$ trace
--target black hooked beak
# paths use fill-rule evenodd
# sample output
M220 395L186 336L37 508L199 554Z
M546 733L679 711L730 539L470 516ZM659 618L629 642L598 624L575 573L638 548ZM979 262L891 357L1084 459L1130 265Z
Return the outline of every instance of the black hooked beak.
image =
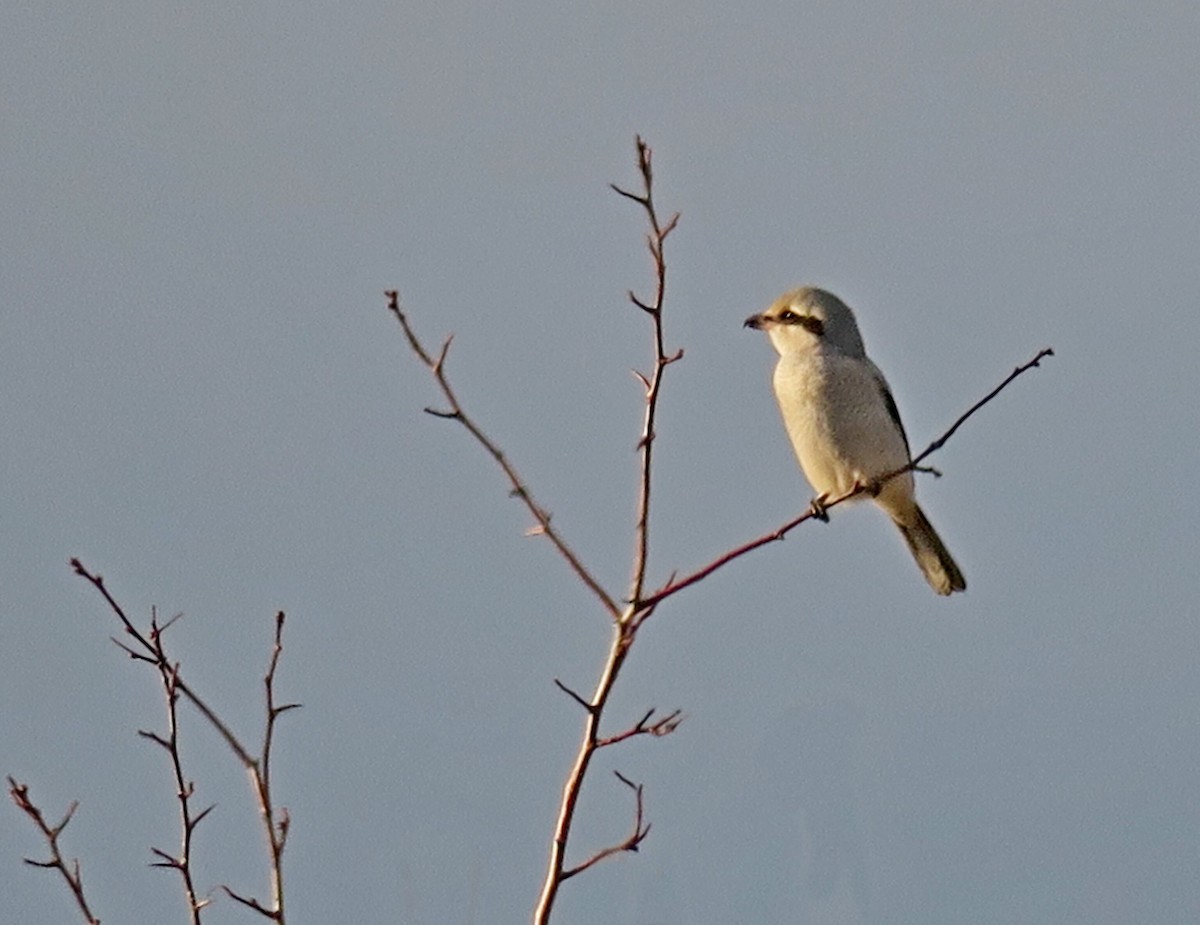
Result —
M744 323L743 327L760 330L766 327L766 318L761 314L754 314L747 318Z

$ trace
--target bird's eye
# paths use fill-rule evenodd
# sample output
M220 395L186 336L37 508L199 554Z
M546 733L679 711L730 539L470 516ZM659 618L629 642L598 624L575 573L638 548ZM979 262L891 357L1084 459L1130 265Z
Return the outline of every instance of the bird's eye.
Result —
M825 327L824 322L819 318L806 314L800 314L790 309L786 309L779 313L778 319L782 324L800 326L816 337L824 337Z

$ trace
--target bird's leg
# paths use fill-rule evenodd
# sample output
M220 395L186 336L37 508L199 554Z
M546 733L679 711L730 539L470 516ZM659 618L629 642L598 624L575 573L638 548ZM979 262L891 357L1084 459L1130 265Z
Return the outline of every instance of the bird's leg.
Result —
M877 497L883 488L883 483L876 480L865 480L858 477L852 487L852 492L862 492L873 498Z
M825 523L829 523L829 516L825 507L825 503L828 498L828 493L823 493L811 499L810 506L810 513L812 517Z

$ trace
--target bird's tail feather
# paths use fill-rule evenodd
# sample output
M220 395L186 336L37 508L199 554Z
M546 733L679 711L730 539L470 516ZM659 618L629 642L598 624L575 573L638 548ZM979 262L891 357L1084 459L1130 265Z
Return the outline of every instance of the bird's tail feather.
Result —
M906 512L905 519L893 518L905 539L919 567L927 581L936 593L943 595L966 590L965 578L946 547L919 506L914 505L911 511Z

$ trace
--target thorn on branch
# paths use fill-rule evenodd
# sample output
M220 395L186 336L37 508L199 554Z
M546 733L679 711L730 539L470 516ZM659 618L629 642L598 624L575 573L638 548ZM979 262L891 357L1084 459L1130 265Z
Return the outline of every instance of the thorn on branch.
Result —
M156 626L154 630L154 635L160 635L166 631L173 624L185 615L181 612L174 615L165 623L160 626Z
M192 828L195 829L198 825L210 812L216 808L217 804L211 804L192 818L191 823Z
M609 186L614 192L643 206L648 205L648 200L646 196L628 191L614 183L610 183Z
M221 885L221 887L231 899L259 913L265 917L274 920L278 920L278 916L252 897L246 897L239 894L234 891L226 885Z
M451 345L455 335L451 333L446 338L443 344L438 357L432 368L435 374L440 376Z
M587 700L575 691L566 685L557 678L552 680L556 686L574 700L589 713L594 713L595 707Z
M917 472L930 474L937 478L941 478L944 474L935 467L923 465L914 465L912 471Z
M630 302L645 312L652 315L657 315L659 310L654 306L644 301L631 290L628 290L627 295Z
M151 740L170 752L172 746L168 740L158 734L151 731L143 730L138 730L137 734L141 737Z
M185 866L184 862L162 850L152 846L151 849L152 853L159 857L161 860L150 864L151 867L165 868L171 869L182 870Z
M110 636L110 641L125 652L131 659L150 662L157 664L156 659L147 656L142 653L137 652L126 645L116 638Z

